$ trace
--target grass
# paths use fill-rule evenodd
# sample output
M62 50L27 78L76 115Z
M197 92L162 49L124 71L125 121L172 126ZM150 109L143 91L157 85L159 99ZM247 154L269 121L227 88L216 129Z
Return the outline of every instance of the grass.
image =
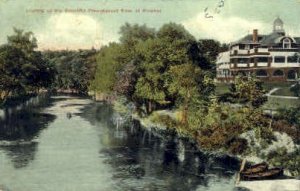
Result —
M295 96L293 92L291 90L290 92L290 87L281 87L279 90L275 91L272 95L287 96Z
M230 84L221 83L217 83L216 86L216 94L219 95L226 93L228 93L229 92Z
M288 99L273 97L269 97L267 103L265 103L263 107L266 109L275 109L275 110L279 108L288 108L300 106L300 99ZM272 94L272 95L285 96L294 96L293 92L290 91L290 86L294 83L292 82L269 82L263 84L264 89L268 91L267 92L276 87L277 88L281 88ZM216 94L219 95L229 92L229 90L230 84L221 83L217 83L216 86Z
M268 97L268 100L263 107L266 109L273 109L284 108L288 108L300 106L300 99L288 99L273 97Z
M281 88L272 94L273 95L292 96L294 96L293 92L290 91L290 86L294 83L292 82L267 82L263 83L263 88L268 92L274 88ZM230 84L221 83L217 83L216 86L216 94L219 95L229 92Z
M263 85L264 89L268 91L269 91L274 88L288 88L294 83L292 82L264 82Z

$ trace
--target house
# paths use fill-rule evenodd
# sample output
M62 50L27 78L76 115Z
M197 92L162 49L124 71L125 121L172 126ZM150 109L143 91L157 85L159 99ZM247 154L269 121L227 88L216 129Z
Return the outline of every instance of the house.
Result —
M284 23L278 16L273 23L273 29L272 33L265 35L259 34L258 30L254 29L252 34L250 34L237 41L230 44L228 51L222 52L218 55L216 63L217 81L222 82L230 82L238 75L246 76L250 75L254 75L264 81L292 81L298 79L300 68L300 37L293 37L287 34L284 29Z

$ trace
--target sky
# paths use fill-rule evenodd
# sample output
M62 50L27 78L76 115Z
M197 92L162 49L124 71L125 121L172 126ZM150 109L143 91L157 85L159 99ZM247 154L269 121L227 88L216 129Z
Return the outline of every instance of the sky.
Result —
M92 47L98 48L111 42L119 40L119 28L127 22L133 24L145 24L150 27L158 29L164 24L171 22L181 24L193 35L198 39L211 38L224 43L235 41L248 34L251 34L253 29L258 29L260 34L266 34L272 31L273 22L278 16L283 20L286 33L292 36L300 36L300 0L186 0L25 0L0 0L0 44L6 43L7 36L13 34L13 27L33 32L38 41L38 46L40 50L51 49L88 49Z

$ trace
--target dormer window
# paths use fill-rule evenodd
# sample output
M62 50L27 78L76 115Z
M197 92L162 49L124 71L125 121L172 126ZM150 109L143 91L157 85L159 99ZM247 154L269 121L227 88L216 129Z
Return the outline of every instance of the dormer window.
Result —
M290 49L291 47L291 42L289 38L285 38L283 41L283 48L286 49Z

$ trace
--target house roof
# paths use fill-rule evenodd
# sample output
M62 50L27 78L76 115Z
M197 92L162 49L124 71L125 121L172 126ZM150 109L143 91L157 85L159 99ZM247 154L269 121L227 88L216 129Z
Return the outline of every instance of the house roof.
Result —
M274 32L270 34L265 36L260 42L260 43L265 45L274 44L278 43L278 39L279 39L284 36L285 35L283 35L279 33Z
M249 34L247 35L235 42L232 44L246 44L253 43L253 35L251 34ZM258 41L259 41L266 35L258 35Z
M269 45L276 44L280 42L281 38L285 36L283 33L271 32L273 33L271 33L267 35L258 35L258 43L264 45ZM231 44L248 44L253 43L253 35L251 34L249 34L245 36L237 41ZM297 44L300 44L300 37L293 37ZM292 38L291 36L290 38Z
M300 37L294 37L295 40L297 44L300 44Z

